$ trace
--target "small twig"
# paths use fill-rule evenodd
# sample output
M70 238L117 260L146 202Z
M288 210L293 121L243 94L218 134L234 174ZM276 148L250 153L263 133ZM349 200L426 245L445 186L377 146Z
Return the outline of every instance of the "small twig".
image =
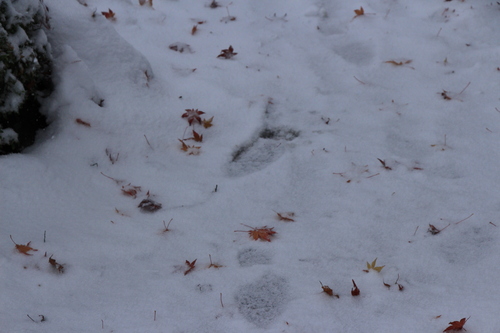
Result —
M214 190L214 192L217 192L218 187L217 183Z
M460 95L468 88L471 83L470 81L462 90L458 95Z
M500 113L500 110L499 109L495 107L495 110Z
M490 221L489 223L494 226L497 227L497 225Z
M222 293L220 293L220 302L223 309L224 307L222 299Z
M27 317L33 321L34 322L36 322L32 317L27 314Z
M104 322L101 318L101 328L104 329Z
M370 178L380 175L380 173L376 173L376 174L366 177L366 178Z
M154 312L154 321L156 321L156 309Z
M116 179L109 176L108 176L102 172L100 172L102 175L114 181L118 184L119 184L123 181L120 181Z
M151 145L147 137L146 136L145 134L144 136L145 138L147 143L151 148L153 151L154 149Z
M455 223L456 224L458 224L468 219L474 215L474 213L471 214L466 218Z
M366 83L360 80L354 76L353 76L357 81L364 85L366 84Z
M45 244L46 240L46 231L44 231L44 237L43 241Z
M439 37L439 35L442 30L442 28L440 28L436 36L437 37Z
M420 226L417 226L413 235L414 236L415 236L417 231L419 227Z

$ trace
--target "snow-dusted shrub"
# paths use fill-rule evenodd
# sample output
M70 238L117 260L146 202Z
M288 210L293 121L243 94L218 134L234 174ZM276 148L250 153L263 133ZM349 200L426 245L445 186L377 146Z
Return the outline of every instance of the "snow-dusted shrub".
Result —
M50 47L43 29L48 27L47 9L41 0L0 0L0 155L20 151L34 142L36 131L46 126L46 119L40 112L40 104L39 99L50 94L53 88L51 77L51 62Z

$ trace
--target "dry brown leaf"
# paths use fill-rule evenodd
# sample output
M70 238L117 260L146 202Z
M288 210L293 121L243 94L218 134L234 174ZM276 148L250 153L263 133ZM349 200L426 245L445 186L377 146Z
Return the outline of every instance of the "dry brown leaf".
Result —
M385 63L387 63L392 64L396 66L400 66L404 65L409 64L413 61L411 60L409 60L397 62L393 60L388 60L390 61L385 61Z
M194 271L196 261L198 260L196 258L194 261L190 262L187 259L185 262L188 267L188 269L184 272L184 276L185 275L189 274L193 269Z
M15 242L10 234L10 238L15 245L17 251L25 255L29 256L33 255L27 252L31 251L38 251L38 250L31 247L30 246L31 241L29 242L25 245L15 243Z
M232 46L230 45L228 49L224 49L220 51L222 52L216 57L219 58L230 59L234 57L234 56L238 54L238 53L233 52L234 50Z
M289 222L294 222L295 220L290 217L296 215L292 212L286 213L281 214L281 213L276 212L277 216L280 221ZM286 214L287 216L284 215Z
M320 280L320 283L324 293L325 293L329 296L333 296L339 298L339 295L334 293L332 289L328 286L322 284Z

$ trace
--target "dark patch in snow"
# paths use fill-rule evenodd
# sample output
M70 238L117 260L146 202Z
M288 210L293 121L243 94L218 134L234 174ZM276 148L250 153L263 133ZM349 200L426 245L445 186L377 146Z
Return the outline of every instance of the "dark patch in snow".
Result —
M287 301L288 285L286 279L271 273L265 275L261 278L253 283L242 286L237 293L236 300L240 312L245 319L254 324L260 327L264 327L268 325L282 313Z
M228 167L228 171L231 176L243 175L263 169L268 165L277 160L286 151L286 145L282 144L288 141L292 141L300 135L299 131L293 129L278 127L268 128L266 127L259 132L256 138L238 148L232 155L232 159L230 164Z
M271 264L271 257L268 253L261 250L256 249L252 248L248 248L243 250L238 253L237 258L240 266L244 267L248 267L259 264Z

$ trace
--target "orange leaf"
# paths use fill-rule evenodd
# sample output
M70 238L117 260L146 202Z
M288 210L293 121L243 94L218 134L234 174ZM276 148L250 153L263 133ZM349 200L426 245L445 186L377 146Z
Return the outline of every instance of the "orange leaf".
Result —
M21 253L28 256L33 255L27 252L31 251L39 251L29 246L31 242L31 241L29 242L25 245L15 243L15 242L10 234L11 241L12 240L15 245L16 249Z
M451 331L458 331L463 329L466 330L463 327L467 321L470 317L468 318L463 318L459 321L455 321L448 323L451 325L442 332Z
M356 18L356 17L364 15L364 11L363 7L360 7L360 9L356 9L354 10L355 14L356 14L354 18Z
M339 295L334 293L332 289L328 286L322 284L320 280L320 282L321 286L323 290L323 292L330 296L335 296L335 297L339 298Z
M277 233L276 232L272 230L275 228L269 228L266 226L259 228L255 228L242 224L245 226L249 228L251 228L251 230L245 231L240 231L238 230L234 232L247 232L252 239L256 240L260 239L265 241L272 242L271 241L270 237Z
M101 12L102 15L106 17L104 18L111 20L115 20L115 13L110 9L108 9L108 12Z
M194 25L191 31L191 35L195 35L195 34L197 31L197 25Z

